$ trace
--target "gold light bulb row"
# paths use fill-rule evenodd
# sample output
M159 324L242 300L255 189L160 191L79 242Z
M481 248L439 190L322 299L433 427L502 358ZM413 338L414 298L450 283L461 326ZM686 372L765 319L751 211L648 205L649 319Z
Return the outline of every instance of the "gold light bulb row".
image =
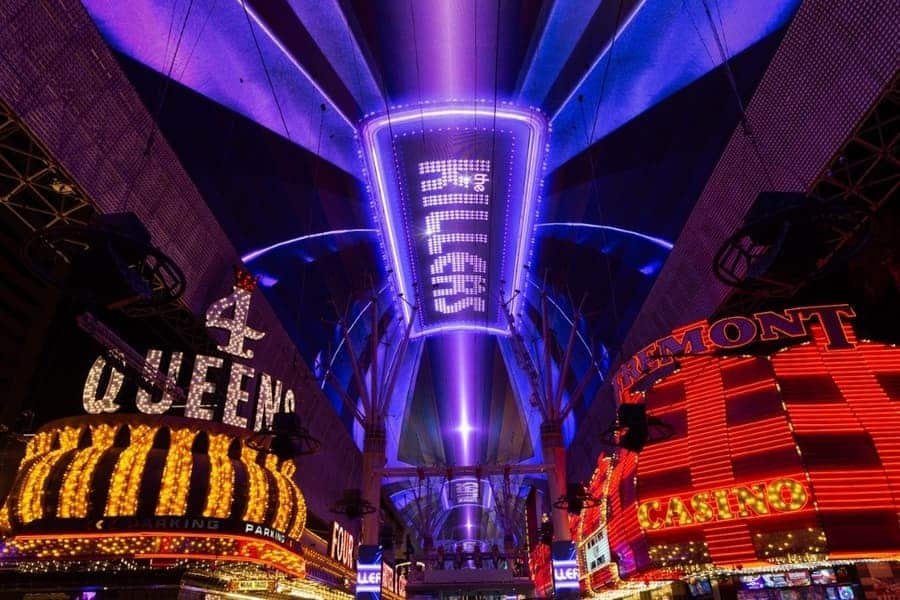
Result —
M195 457L192 451L195 442L202 429L143 423L128 419L123 422L90 422L61 425L40 431L30 442L26 450L29 459L22 463L11 495L0 511L0 531L15 531L16 527L45 518L87 518L91 513L91 502L99 488L103 489L104 505L96 510L108 517L138 517L138 507L147 461L160 454L152 449L154 441L161 430L167 428L170 442L165 452L165 461L159 481L158 499L152 513L158 516L186 516ZM242 520L272 528L294 539L301 538L306 519L306 504L302 493L293 480L296 466L292 461L279 462L274 455L265 454L263 460L257 451L238 441L241 450L239 461L247 471L247 480L240 490L248 496ZM203 516L214 518L237 518L231 514L236 486L236 461L229 456L229 449L237 440L227 434L207 432L209 469ZM105 457L114 458L110 476L98 480L97 468L101 463L109 464ZM129 444L125 447L113 446L118 435L127 426ZM45 506L47 498L56 498L56 507ZM65 473L58 474L61 461L66 461ZM79 449L79 440L88 440L91 444ZM58 494L52 494L54 485L59 485Z
M160 495L156 510L157 516L170 515L184 515L187 508L187 500L193 463L191 448L198 432L187 429L172 429L170 445L167 455L160 490Z
M27 462L33 459L37 456L44 455L51 450L53 442L57 435L57 430L51 431L42 431L37 433L29 442L26 447L25 455L23 459L23 463Z
M91 446L78 452L70 463L63 481L59 506L57 512L58 516L62 518L83 518L87 516L87 506L94 470L105 452L112 446L116 431L116 427L106 424L101 424L91 428Z
M285 477L278 471L277 458L274 454L268 454L265 460L266 469L272 473L278 494L278 499L275 516L271 526L280 531L284 531L288 529L291 512L291 503L289 502L292 496L292 491L289 486ZM285 499L289 501L283 501Z
M203 516L224 518L230 516L233 495L235 475L234 469L227 452L233 439L224 434L209 434L209 448L208 452L210 461L209 488L206 505L203 512Z
M243 516L243 520L255 523L263 523L265 516L268 502L268 483L265 475L265 471L256 461L259 452L251 448L244 446L241 450L241 459L246 467L249 479L249 500Z
M80 430L76 428L67 426L58 431L58 437L59 449L49 450L43 455L36 455L28 467L23 481L18 504L18 511L23 521L29 522L43 517L43 492L44 482L57 462L68 452L77 448Z
M292 461L284 461L280 468L281 474L285 477L294 500L290 503L295 507L295 512L294 517L287 531L287 535L295 539L299 539L302 534L305 525L307 513L305 499L299 488L294 482L293 476L296 470L296 464Z
M179 554L198 557L216 557L246 559L252 561L261 561L274 565L284 566L293 571L305 571L305 562L301 556L269 542L234 538L226 536L194 536L163 534L152 535L110 534L109 536L80 538L74 537L51 538L44 536L12 538L0 552L4 555L42 559L58 559L63 560L81 557L91 557L98 560L111 559L120 560L143 556Z
M105 513L106 516L128 516L136 514L140 484L147 456L152 446L155 430L147 425L139 425L135 427L130 426L131 434L131 444L121 452L112 475L110 491Z
M8 504L4 504L0 510L0 535L6 534L12 529L12 525L10 521L9 508Z

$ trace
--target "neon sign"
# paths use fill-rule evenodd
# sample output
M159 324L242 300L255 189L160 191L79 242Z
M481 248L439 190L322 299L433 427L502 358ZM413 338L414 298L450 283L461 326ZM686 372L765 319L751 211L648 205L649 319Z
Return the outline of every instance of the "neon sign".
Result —
M551 560L554 589L557 593L566 590L580 590L580 577L578 563L576 556L576 547L573 541L558 541L552 543L551 550Z
M679 527L716 521L732 520L741 518L769 516L802 510L807 504L809 493L804 483L788 478L782 478L767 483L761 482L695 493L689 499L678 496L644 501L639 504L637 516L640 527L645 530L656 530Z
M381 546L375 545L361 545L359 551L357 566L356 599L361 600L379 600L381 596L383 555Z
M333 521L333 528L331 541L329 547L330 557L347 567L352 569L354 565L355 541L354 536L343 528L339 523Z
M810 324L815 321L821 326L826 337L828 351L853 348L844 319L854 317L855 313L850 306L845 304L792 308L779 313L767 311L754 314L752 318L743 316L730 316L710 324L704 321L689 325L651 343L625 362L619 369L613 379L613 383L620 392L626 391L639 381L648 378L665 366L672 364L675 358L689 355L706 354L719 350L731 350L743 347L755 342L767 342L808 337L810 333Z
M251 401L250 385L256 374L256 368L233 360L227 361L224 357L198 354L194 358L185 400L184 417L202 420L211 420L215 417L228 425L246 429L249 425L244 406ZM267 334L248 325L250 304L255 281L240 278L230 294L212 303L206 312L206 327L228 332L227 342L218 346L218 350L236 358L253 359L253 350L245 347L247 340L258 341ZM146 414L166 414L174 404L177 381L183 370L184 356L183 352L171 352L164 375L160 370L165 355L161 349L149 349L144 359L142 376L146 382L165 381L164 390L151 390L139 385L134 400L137 410ZM82 396L84 410L90 414L114 413L120 410L119 398L125 379L125 373L102 356L98 356L87 374ZM263 372L256 387L255 398L256 411L252 429L258 431L264 427L271 427L276 413L290 413L295 411L295 396L293 391L285 387L282 382ZM227 383L222 391L210 378L211 371L227 370ZM222 392L225 401L220 414L207 402L207 396Z
M448 105L422 107L375 118L364 124L361 132L373 194L376 199L387 260L402 298L405 319L415 318L413 336L449 330L478 330L501 334L508 333L500 304L502 298L510 299L521 286L531 242L541 165L545 150L546 123L539 114L509 107ZM413 318L411 303L420 307Z

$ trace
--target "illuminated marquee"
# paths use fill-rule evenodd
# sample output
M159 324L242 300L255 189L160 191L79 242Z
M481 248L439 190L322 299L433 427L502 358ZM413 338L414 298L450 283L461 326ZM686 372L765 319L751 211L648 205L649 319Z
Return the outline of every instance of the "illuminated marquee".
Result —
M620 393L628 390L639 381L650 377L665 366L673 363L675 357L713 353L720 350L731 350L744 347L756 342L769 342L809 337L811 323L819 323L826 337L828 350L852 349L855 345L850 339L850 332L843 319L855 317L855 313L850 305L825 305L789 309L779 313L767 311L754 314L752 318L744 316L729 316L710 324L704 321L691 324L653 342L622 364L612 381Z
M158 559L171 560L175 557L194 560L256 564L275 569L301 579L306 577L306 563L299 553L262 539L257 539L229 533L204 534L152 532L127 533L28 534L18 535L7 540L5 546L5 555L15 557L20 560L61 561L97 561L120 560L127 558L150 561Z
M793 479L783 478L768 483L764 482L694 493L690 498L674 497L644 501L638 506L638 520L642 529L653 530L699 524L716 520L720 521L754 517L761 517L802 510L806 506L809 495L805 485Z
M862 555L873 557L900 549L900 527L896 523L900 436L896 384L900 375L900 351L896 346L857 338L849 321L854 312L847 304L802 307L688 324L646 346L618 374L619 402L645 404L648 416L673 426L674 435L647 445L640 454L620 450L612 460L599 459L591 494L606 498L606 532L619 576L654 576L665 571L769 564L773 561L837 560ZM746 343L734 352L722 352L725 332L732 343ZM599 514L583 532L582 540L603 525Z
M557 541L552 543L551 552L551 559L554 590L558 593L568 590L580 590L580 576L575 543L570 541Z
M380 600L382 587L382 574L383 554L381 546L375 545L364 545L359 547L357 566L356 600Z
M546 123L537 113L507 107L450 105L441 107L431 106L397 112L366 122L361 131L373 193L377 200L387 258L402 297L405 319L413 318L411 304L418 305L412 335L423 335L443 330L468 329L507 334L500 298L512 298L523 281L526 260L530 249L542 159L544 155Z
M356 546L354 536L343 528L339 523L333 522L332 538L329 547L329 553L331 558L339 562L348 568L353 569L355 565L355 554Z
M218 350L235 358L197 354L189 370L183 369L184 353L175 351L168 356L165 372L161 368L165 353L158 349L149 349L143 361L142 375L148 386L139 385L134 398L135 407L144 414L166 414L173 407L177 383L183 371L191 373L184 404L184 417L208 421L216 417L228 425L243 428L251 427L245 406L251 404L251 392L257 369L233 359L252 359L255 353L245 346L246 340L259 341L267 334L253 328L248 323L252 295L256 283L241 276L230 294L209 305L206 315L206 328L225 330L228 334L227 343L218 346ZM121 407L119 401L126 375L114 362L98 355L86 378L82 396L85 411L90 414L116 413ZM252 424L254 432L273 425L275 413L290 413L295 411L295 392L267 373L261 372L255 395L255 417ZM219 386L209 379L218 369L227 371L227 385ZM224 405L219 413L218 408L207 399L215 394L224 397ZM163 389L144 389L154 387Z

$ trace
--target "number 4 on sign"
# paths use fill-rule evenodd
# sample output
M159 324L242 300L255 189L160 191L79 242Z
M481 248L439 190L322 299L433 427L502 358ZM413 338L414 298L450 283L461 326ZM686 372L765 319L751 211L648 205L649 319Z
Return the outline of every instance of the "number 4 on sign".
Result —
M259 340L265 336L265 332L254 329L247 325L252 292L236 285L231 294L216 301L209 307L206 313L206 327L223 329L229 332L228 344L224 346L219 345L218 349L231 355L247 359L252 359L254 355L252 350L243 348L245 339ZM229 318L223 314L233 306L233 317Z

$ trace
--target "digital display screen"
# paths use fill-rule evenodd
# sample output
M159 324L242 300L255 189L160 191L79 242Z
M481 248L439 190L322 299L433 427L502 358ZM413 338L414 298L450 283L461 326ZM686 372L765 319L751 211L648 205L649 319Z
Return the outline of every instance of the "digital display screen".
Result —
M838 595L840 600L853 600L855 596L854 593L853 587L848 585L843 585L837 587Z
M762 575L741 575L739 578L739 588L747 590L759 590L766 588Z
M705 579L698 579L690 581L688 585L691 596L695 597L707 595L712 595L712 590L711 585L709 580L704 578Z
M538 113L508 107L451 105L431 105L372 119L364 124L361 132L371 189L379 209L379 220L386 260L402 295L404 318L414 319L412 336L450 330L474 330L503 334L509 331L501 303L511 300L522 286L531 245L545 143L546 123ZM509 310L515 315L516 298Z
M834 569L828 568L824 568L820 569L812 570L811 579L812 583L818 585L825 585L835 583L837 580Z
M480 504L482 491L480 481L473 478L474 479L456 480L450 482L451 488L450 492L451 496L450 500L453 505L466 504Z
M811 584L810 572L807 570L797 570L795 571L790 571L786 573L786 578L789 586L807 586Z
M795 590L782 590L778 592L779 594L780 600L800 600L800 594Z
M790 587L785 573L766 573L762 575L765 587L770 588L777 588Z

